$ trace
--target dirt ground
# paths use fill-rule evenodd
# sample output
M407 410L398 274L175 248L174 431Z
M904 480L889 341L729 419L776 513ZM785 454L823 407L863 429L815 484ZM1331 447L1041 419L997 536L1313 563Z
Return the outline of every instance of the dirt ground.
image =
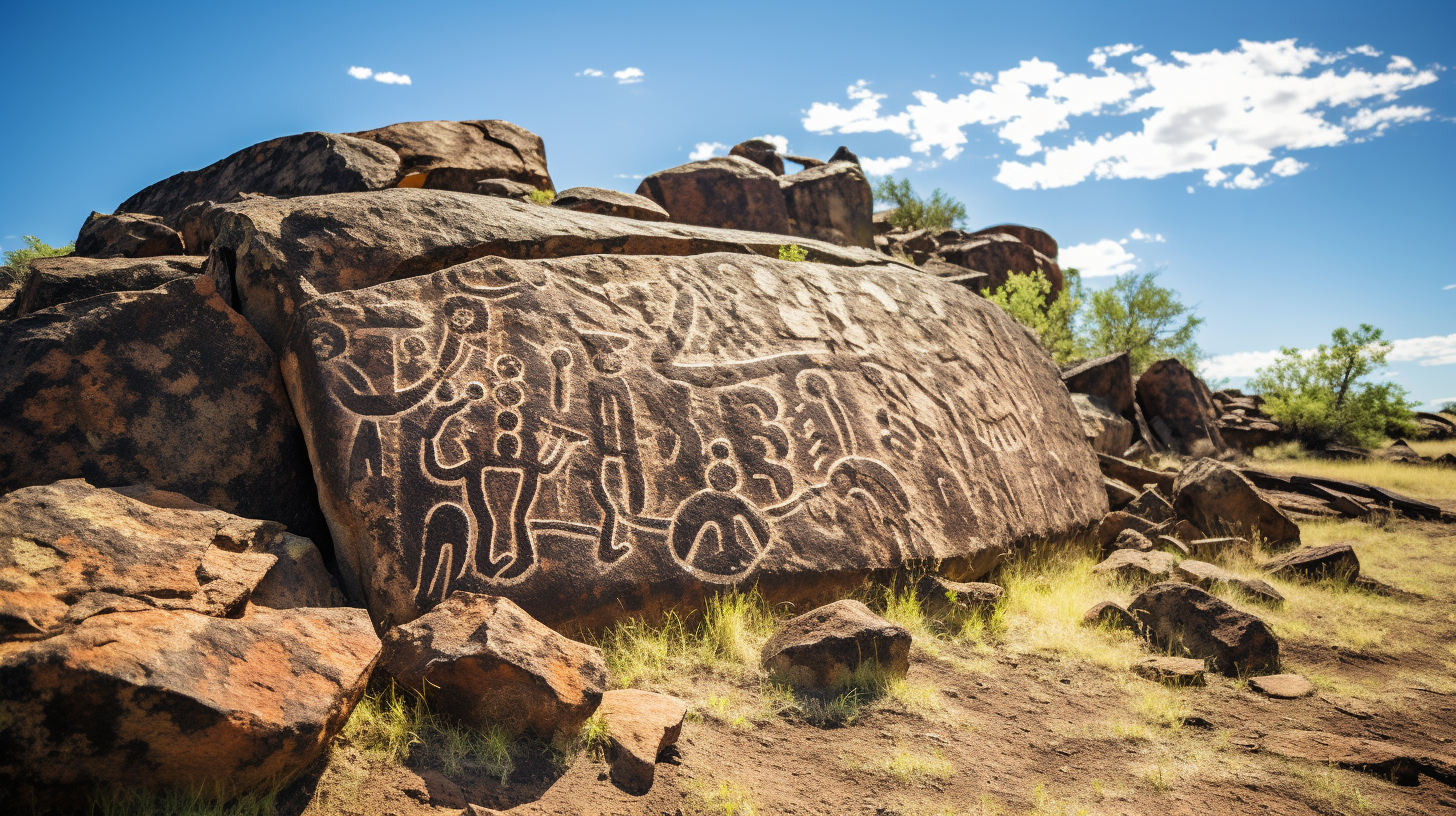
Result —
M865 700L851 724L819 727L783 704L754 672L697 667L633 685L678 694L693 706L675 755L658 764L655 786L644 796L629 795L608 782L605 762L586 751L564 752L524 741L515 745L515 769L505 785L479 767L457 767L449 778L422 752L401 763L384 759L342 738L330 755L278 798L281 813L418 816L460 812L466 802L517 814L938 814L1425 814L1456 813L1456 789L1423 775L1416 786L1405 786L1365 773L1281 758L1259 750L1261 738L1272 731L1297 728L1406 744L1433 755L1456 754L1456 526L1400 520L1377 527L1354 522L1323 526L1312 535L1319 541L1350 536L1372 576L1403 591L1392 598L1318 585L1293 588L1285 611L1269 615L1280 641L1283 670L1303 674L1320 688L1316 695L1291 701L1267 698L1240 681L1209 675L1207 687L1170 690L1132 675L1116 660L1087 659L1087 648L1063 650L1035 619L1012 621L1004 638L917 637L908 680L877 699ZM1383 620L1375 632L1355 645L1341 645L1338 625L1368 628ZM1107 632L1109 651L1143 649ZM1058 615L1079 615L1077 597Z

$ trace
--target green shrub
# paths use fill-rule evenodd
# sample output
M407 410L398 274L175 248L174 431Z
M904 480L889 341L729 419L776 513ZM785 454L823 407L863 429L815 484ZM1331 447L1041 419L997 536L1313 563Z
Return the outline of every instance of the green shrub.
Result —
M28 272L29 264L33 259L69 255L74 249L74 241L59 247L51 247L34 236L28 235L23 237L25 248L4 252L4 264L0 271L14 280L22 280Z
M794 244L782 245L778 248L778 259L785 261L797 262L806 261L808 254L807 250Z
M1047 300L1052 284L1040 270L1028 273L1011 273L1004 285L988 293L986 297L1035 333L1058 365L1066 365L1079 357L1082 350L1075 329L1075 320L1083 302L1083 291L1078 270L1070 269L1065 272L1065 284L1054 300Z
M1136 375L1158 360L1174 356L1191 369L1196 368L1201 353L1193 337L1204 319L1194 316L1192 309L1179 301L1177 292L1157 284L1158 270L1139 275L1120 276L1111 287L1092 293L1083 327L1088 356L1097 357L1127 351Z
M533 190L529 195L529 200L533 203L541 205L549 205L554 201L555 193L550 190Z
M963 223L966 218L965 206L936 188L928 198L922 198L916 195L909 180L904 179L897 182L893 176L887 176L874 187L874 200L895 205L895 212L888 218L892 224L907 231L922 229L937 230L951 229Z
M1377 446L1384 437L1410 435L1415 429L1412 419L1412 403L1407 402L1405 388L1390 382L1374 382L1364 379L1385 366L1392 344L1382 340L1383 330L1362 323L1356 332L1342 327L1333 331L1331 345L1322 344L1308 354L1292 347L1281 348L1281 357L1269 366L1258 370L1245 389L1262 395L1266 401L1262 410L1275 421L1291 430L1305 447L1318 448L1332 443L1369 448Z

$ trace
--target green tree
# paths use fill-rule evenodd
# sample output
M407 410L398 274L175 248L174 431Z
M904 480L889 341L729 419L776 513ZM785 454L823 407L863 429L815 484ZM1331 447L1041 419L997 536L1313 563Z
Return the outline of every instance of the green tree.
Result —
M1111 287L1092 293L1084 323L1086 350L1090 356L1101 356L1121 352L1129 354L1134 373L1139 373L1160 358L1175 357L1193 370L1201 354L1194 338L1203 319L1194 315L1192 308L1180 303L1177 292L1157 284L1158 270L1139 275L1121 276Z
M889 220L895 226L910 231L921 229L939 230L950 229L964 223L966 216L965 206L936 188L928 198L923 199L916 195L908 178L897 182L893 176L887 176L874 187L875 200L894 205L895 209Z
M11 278L17 280L22 280L28 272L29 264L33 259L68 255L74 250L74 242L58 247L51 247L34 236L28 235L23 237L24 248L4 252L5 263L2 271Z
M1392 382L1375 383L1365 378L1384 366L1393 344L1382 340L1383 331L1366 323L1353 332L1343 327L1333 331L1330 345L1321 344L1310 353L1287 347L1281 349L1281 357L1250 380L1245 388L1265 396L1264 413L1289 428L1306 447L1320 447L1334 443L1370 448L1379 444L1383 437L1412 433L1412 403L1407 402L1405 389Z
M1085 297L1080 274L1075 268L1063 271L1064 285L1054 300L1047 300L1053 286L1041 270L1028 273L1011 273L1004 285L988 293L986 297L1035 333L1058 365L1067 365L1082 356L1083 348L1076 331L1076 320Z

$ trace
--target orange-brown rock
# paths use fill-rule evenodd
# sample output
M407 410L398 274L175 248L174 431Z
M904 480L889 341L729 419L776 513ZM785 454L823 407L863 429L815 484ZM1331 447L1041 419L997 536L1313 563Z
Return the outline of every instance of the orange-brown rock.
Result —
M1069 391L1099 397L1107 401L1114 411L1125 418L1132 419L1134 388L1129 355L1124 351L1080 364L1063 372L1062 377Z
M779 177L785 174L784 160L778 153L775 145L762 139L752 139L735 145L730 151L728 155L742 157L769 170Z
M789 234L846 246L873 247L873 192L858 164L840 161L781 177L779 183L787 212Z
M558 193L552 202L553 206L575 211L654 222L669 221L669 213L655 202L639 195L591 187L575 187Z
M152 291L113 293L67 304L0 324L0 491L79 477L101 487L145 482L238 515L281 522L297 533L314 537L325 534L313 494L306 451L272 354L251 326L217 294L210 277L176 280Z
M1156 439L1150 441L1183 455L1209 456L1227 449L1217 426L1218 414L1207 386L1178 360L1170 358L1153 363L1136 381L1137 400Z
M1161 650L1175 649L1193 658L1209 661L1214 669L1229 677L1277 673L1279 664L1279 644L1265 623L1257 617L1236 609L1225 602L1190 584L1178 582L1157 583L1142 592L1128 605L1128 610L1138 621L1153 644Z
M165 224L160 217L152 215L121 213L109 215L93 211L83 225L75 242L75 255L80 257L103 258L134 258L173 255L181 255L183 251L182 237L173 229Z
M203 271L203 259L183 256L143 258L85 258L77 256L34 259L29 266L29 272L12 305L0 313L0 318L14 318L54 306L114 292L150 290L175 280L194 277Z
M393 150L400 159L394 186L475 192L476 182L487 179L507 179L529 184L538 189L554 189L547 165L543 140L534 133L504 120L406 122L347 135L376 142Z
M1300 538L1299 526L1266 497L1235 467L1207 458L1188 464L1175 480L1173 507L1178 516L1188 520L1203 531L1217 535L1259 536L1266 544L1278 546L1298 543Z
M1107 511L1100 475L1054 364L1023 329L995 306L930 277L731 254L683 257L585 256L535 262L487 258L366 289L323 295L298 307L283 366L295 409L305 426L346 587L366 598L377 621L411 621L457 589L508 597L548 625L592 628L624 615L693 608L723 587L756 585L775 600L821 600L876 571L940 560L953 580L982 576L1016 542L1083 531ZM571 213L553 214L651 228L659 225ZM506 200L470 197L506 209Z
M606 667L600 649L566 638L535 620L508 599L457 591L432 611L406 624L394 627L385 635L380 667L403 688L422 690L433 709L478 727L500 726L512 734L528 731L549 739L558 734L573 737L600 703L607 684Z
M763 232L784 235L789 234L789 216L779 184L779 175L741 156L726 156L693 162L648 175L635 192L654 201L669 213L673 222L700 226Z
M943 260L987 275L986 288L994 289L1004 285L1010 274L1041 271L1052 286L1049 297L1055 298L1063 286L1063 277L1054 257L1043 254L1016 236L1003 231L983 231L956 243L940 246L937 253Z
M651 788L655 774L655 763L661 754L677 743L687 711L687 704L676 697L637 689L622 689L605 692L597 712L606 722L609 745L610 778L618 786L634 794L644 794Z
M909 631L877 615L859 601L845 599L822 606L784 622L762 648L761 663L771 676L796 688L819 692L844 688L867 663L888 677L903 678L908 671L911 636Z

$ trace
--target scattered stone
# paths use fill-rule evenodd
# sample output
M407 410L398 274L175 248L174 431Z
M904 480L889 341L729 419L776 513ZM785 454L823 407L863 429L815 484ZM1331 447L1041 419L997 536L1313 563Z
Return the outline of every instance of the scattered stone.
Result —
M1239 611L1223 601L1192 585L1178 582L1157 583L1144 591L1129 605L1128 610L1145 629L1150 640L1161 650L1178 650L1196 658L1210 660L1214 669L1228 676L1274 673L1278 670L1278 642L1263 621L1252 615Z
M1140 516L1156 523L1171 521L1174 517L1173 505L1155 489L1147 489L1123 508L1125 512Z
M434 610L386 632L380 668L406 689L423 689L433 709L477 727L500 726L513 735L528 731L544 738L575 734L600 704L607 682L606 667L600 649L565 638L532 618L508 599L465 592L455 592Z
M911 635L907 630L876 615L861 602L845 599L820 607L784 622L761 650L762 665L772 676L797 688L816 691L842 688L851 683L863 664L875 664L878 671L890 677L901 678L908 672Z
M1190 549L1180 540L1176 537L1167 535L1159 535L1156 541L1156 546L1160 547L1166 550L1176 553L1180 556L1186 557L1191 555Z
M1441 467L1452 468L1456 468L1456 454L1448 452L1432 460L1432 463Z
M1195 659L1163 656L1153 656L1141 660L1132 666L1133 672L1143 678L1175 687L1201 687L1206 685L1204 661Z
M1360 577L1360 564L1352 546L1347 543L1304 548L1276 559L1265 565L1265 569L1272 575L1283 577L1299 577L1313 580L1326 579L1343 582L1351 582Z
M1184 559L1178 563L1174 570L1174 578L1206 590L1212 589L1215 584L1224 583L1235 583L1238 577L1215 565L1192 559Z
M1177 474L1173 472L1165 472L1150 469L1116 456L1098 453L1099 467L1106 476L1117 479L1141 489L1154 485L1160 493L1169 497L1174 495L1173 488Z
M779 154L775 145L762 139L752 139L735 145L729 152L729 156L739 156L763 167L778 176L783 176L785 172L783 158Z
M1111 601L1104 601L1092 606L1084 615L1082 624L1090 626L1104 626L1132 631L1136 631L1138 627L1136 620L1123 606Z
M1275 755L1366 772L1390 779L1398 785L1417 785L1419 774L1423 773L1448 785L1456 784L1456 759L1431 753L1390 740L1373 740L1309 730L1287 729L1268 734L1260 743L1262 750Z
M1311 695L1315 690L1313 684L1301 675L1287 673L1250 678L1250 686L1261 693L1276 699L1295 699Z
M95 258L177 256L184 254L181 236L173 229L165 224L159 216L123 213L107 215L93 211L83 225L75 242L75 256Z
M1195 557L1206 559L1218 558L1225 555L1236 554L1247 556L1252 556L1252 545L1247 539L1238 537L1220 537L1216 538L1198 538L1188 542L1190 550Z
M575 187L558 193L552 202L553 206L575 211L653 222L669 221L669 213L653 201L642 196L617 191L591 187Z
M1260 579L1254 578L1239 578L1236 582L1236 586L1253 600L1274 604L1282 604L1286 599L1272 585Z
M1168 535L1177 539L1182 543L1188 544L1193 541L1203 539L1204 535L1196 526L1184 519L1175 519L1158 525L1154 532L1160 535Z
M1108 513L1099 523L1094 534L1100 546L1105 549L1112 545L1122 531L1129 529L1145 534L1154 529L1157 525L1141 517L1122 511L1114 511Z
M1133 549L1117 549L1106 560L1093 567L1092 572L1100 574L1112 574L1121 579L1137 584L1152 583L1169 580L1176 561L1171 554L1159 551L1141 551ZM1123 534L1138 535L1130 530Z
M529 201L533 193L537 192L537 188L531 184L519 181L491 178L476 182L473 192L480 195L505 198L521 201Z
M472 120L468 121L427 121L402 123L348 135L384 145L398 155L399 165L392 186L475 192L477 182L486 179L507 179L529 184L538 189L555 189L547 169L543 139L535 134L504 120Z
M1398 439L1390 445L1378 452L1379 457L1385 460L1410 464L1425 464L1427 460L1417 452L1403 439Z
M668 212L675 223L789 235L789 217L777 174L741 156L726 156L693 162L649 175L641 183L636 193L652 200Z
M916 596L932 614L943 614L949 612L972 612L991 609L1004 597L1005 589L997 584L978 582L956 582L935 574L926 574L919 579L916 585Z
M639 795L647 793L651 788L655 774L655 763L661 754L677 743L687 711L687 704L675 697L642 690L628 689L607 691L603 696L598 712L606 722L609 742L608 755L611 781L628 792Z
M55 306L113 292L147 291L180 279L195 277L203 271L203 259L182 256L146 258L84 258L76 256L37 259L30 262L30 271L11 306L0 312L0 318L11 319Z
M1114 412L1123 417L1130 417L1134 402L1134 388L1129 355L1124 351L1082 363L1063 372L1062 378L1069 391L1091 395L1104 399ZM1112 455L1121 455L1120 450Z
M1175 481L1173 506L1178 516L1186 518L1202 530L1212 533L1228 531L1252 537L1256 535L1269 545L1298 544L1300 537L1299 527L1275 505L1266 499L1238 469L1216 460L1204 458L1187 465Z
M1104 477L1103 483L1109 506L1113 508L1125 508L1139 496L1138 492L1133 487L1115 479ZM1130 515L1133 511L1128 511Z
M1158 439L1166 447L1184 456L1207 456L1227 450L1217 426L1218 414L1207 386L1175 358L1154 362L1136 381L1137 401Z
M832 162L826 166L810 168L778 179L787 213L789 234L846 246L873 247L873 192L859 165L848 162Z
M1106 402L1099 397L1074 392L1071 397L1081 420L1084 432L1092 446L1100 455L1113 454L1120 454L1130 446L1133 440L1134 429L1131 422L1115 413Z
M1144 534L1130 528L1120 532L1107 549L1114 550L1133 550L1143 552L1151 552L1156 548L1151 540Z

